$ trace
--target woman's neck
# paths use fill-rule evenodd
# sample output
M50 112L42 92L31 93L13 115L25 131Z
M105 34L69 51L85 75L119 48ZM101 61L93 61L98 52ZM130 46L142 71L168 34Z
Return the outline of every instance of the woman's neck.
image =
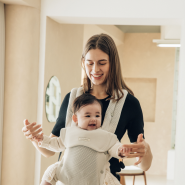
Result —
M93 85L93 87L90 92L90 94L91 94L97 98L98 99L103 99L107 97L108 95L106 92L106 85L100 85L102 86L98 85Z

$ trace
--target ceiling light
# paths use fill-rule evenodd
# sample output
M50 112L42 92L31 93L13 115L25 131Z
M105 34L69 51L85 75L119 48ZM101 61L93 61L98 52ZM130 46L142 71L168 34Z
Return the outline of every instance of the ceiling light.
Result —
M181 44L157 44L158 47L181 47Z
M153 42L157 44L158 47L181 47L180 40L163 40L153 39Z

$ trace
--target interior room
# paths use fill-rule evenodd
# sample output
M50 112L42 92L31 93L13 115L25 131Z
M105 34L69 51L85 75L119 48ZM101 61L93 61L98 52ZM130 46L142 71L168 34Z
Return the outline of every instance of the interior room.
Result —
M157 175L166 177L167 171L167 163L168 151L173 148L172 143L172 124L176 124L172 122L174 86L175 63L179 63L175 60L178 54L178 48L171 47L165 48L157 47L157 43L153 43L153 39L161 39L161 30L161 26L135 26L134 30L124 32L119 28L132 29L133 26L98 25L87 25L65 24L61 24L50 18L47 18L46 43L45 68L45 89L53 73L59 80L61 87L65 86L66 88L61 90L62 100L69 91L71 87L67 89L65 76L68 77L68 82L73 79L69 73L74 74L78 72L75 76L80 78L73 82L77 86L80 81L81 75L80 57L83 46L87 39L91 36L98 33L106 33L112 36L116 43L120 57L124 79L128 86L133 90L135 95L140 101L143 112L145 124L145 136L150 144L153 152L154 157L152 167L147 171L147 175ZM52 164L56 161L58 156L51 161L47 158L41 157L41 174L43 174L48 165ZM49 123L50 124L43 124L43 129L48 132L48 136L54 124ZM126 133L122 140L122 143L130 143ZM177 33L181 31L179 27L173 27L176 31L176 38L179 39ZM75 65L73 61L78 61L74 71L70 67L71 65ZM135 162L132 160L126 160L125 164L130 165ZM69 59L69 47L71 51L76 51ZM43 117L43 123L47 123L47 119L44 112ZM163 140L163 142L155 142L158 140ZM158 164L162 165L159 170ZM173 163L171 158L170 166ZM52 49L55 44L56 48ZM160 147L160 151L156 150ZM159 156L165 156L162 158ZM148 30L153 28L153 30Z
M183 94L185 90L184 80L185 76L185 53L181 52L185 47L185 21L183 8L184 2L179 1L179 5L171 3L169 7L174 8L173 14L168 10L157 14L158 1L151 6L145 1L146 6L142 7L138 2L134 1L141 9L131 12L127 10L133 6L129 2L122 9L116 4L105 4L100 1L98 9L95 1L91 6L84 1L78 2L74 1L70 2L55 0L51 1L47 0L17 0L13 1L5 0L0 0L0 80L1 91L0 96L0 126L1 134L0 143L1 185L19 184L24 185L38 185L47 167L58 160L58 154L48 158L44 157L35 149L30 141L25 139L22 129L24 119L41 124L45 134L49 136L55 124L61 104L66 94L73 88L81 86L84 73L81 64L81 55L86 42L93 34L105 33L111 36L115 42L119 55L123 77L128 87L132 89L142 108L144 120L144 137L151 147L153 159L150 169L146 171L147 184L170 185L177 185L185 183L183 172L185 149L181 144L185 137L183 133L185 117L183 111L185 107L185 100ZM144 184L143 176L136 176L135 181L136 185ZM88 10L101 10L100 6L106 8L105 14L100 13L94 14ZM125 166L134 165L135 159L124 159ZM125 176L125 184L132 184L133 176ZM130 142L126 132L121 141L124 144ZM166 5L161 3L161 9ZM112 6L116 9L110 12Z

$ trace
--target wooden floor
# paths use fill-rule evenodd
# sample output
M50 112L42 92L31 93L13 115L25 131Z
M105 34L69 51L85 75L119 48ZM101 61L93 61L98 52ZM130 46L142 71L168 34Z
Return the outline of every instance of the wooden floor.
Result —
M173 180L168 180L167 181L166 176L149 175L148 175L146 175L147 181L147 185L174 185ZM144 185L144 181L143 176L136 176L135 179L135 185ZM126 185L133 185L133 177L129 176L126 176L125 179Z

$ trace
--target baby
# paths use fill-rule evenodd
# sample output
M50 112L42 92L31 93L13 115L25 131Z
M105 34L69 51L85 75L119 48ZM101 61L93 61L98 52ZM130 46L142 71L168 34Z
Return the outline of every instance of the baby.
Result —
M102 106L100 101L90 94L86 93L76 98L73 104L73 114L72 119L76 126L69 127L61 129L60 133L60 137L49 138L42 133L33 138L39 142L39 146L55 152L60 152L65 150L62 160L48 167L43 176L42 180L41 185L55 185L58 180L62 182L65 185L120 185L119 181L110 173L109 162L112 156L119 159L123 157L125 153L129 152L127 148L122 147L122 144L118 140L115 134L106 131L101 128L101 120Z

